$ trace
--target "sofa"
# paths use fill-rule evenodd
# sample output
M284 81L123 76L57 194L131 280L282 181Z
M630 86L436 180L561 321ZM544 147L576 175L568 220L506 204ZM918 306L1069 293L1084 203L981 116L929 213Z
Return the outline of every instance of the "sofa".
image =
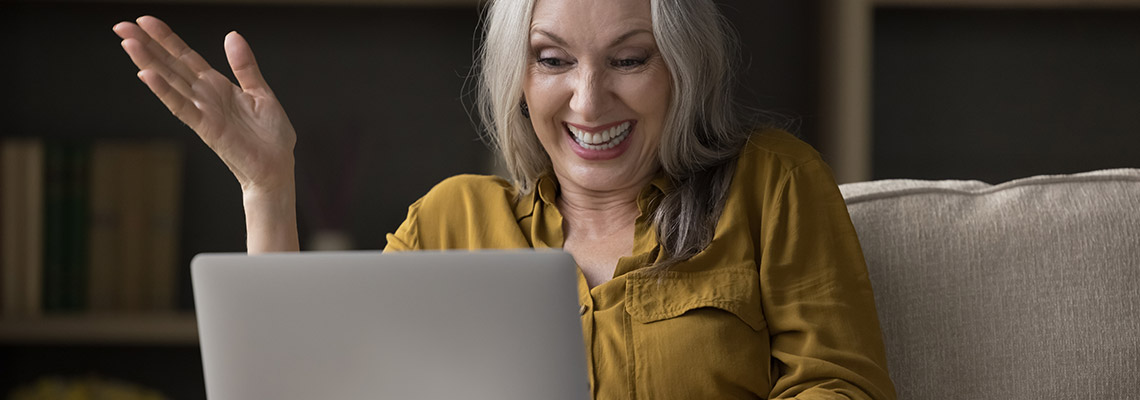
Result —
M994 185L976 181L883 180L840 185L861 242L874 292L888 357L888 365L900 399L986 398L1005 399L1140 399L1140 169L1115 169L1068 175L1037 176Z

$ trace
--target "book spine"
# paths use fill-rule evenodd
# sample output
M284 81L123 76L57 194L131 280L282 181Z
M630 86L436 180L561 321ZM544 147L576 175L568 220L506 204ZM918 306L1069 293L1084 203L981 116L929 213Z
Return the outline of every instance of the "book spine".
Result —
M5 179L5 170L4 151L3 149L5 145L4 140L0 140L0 318L5 317L5 299L6 295L4 266L5 264L4 255L5 249L4 245L5 239L5 224L8 218L5 211L4 206L5 201L4 194L6 192Z
M26 210L23 205L24 176L23 172L24 158L23 142L17 139L7 139L0 143L0 170L3 174L0 178L0 211L3 215L0 230L0 282L3 286L0 294L2 294L0 316L15 317L21 314L24 296L21 284L23 280L21 273L24 247L21 238Z
M145 310L143 285L148 281L147 253L150 243L147 226L148 202L146 189L147 179L146 148L141 144L136 143L125 146L119 160L118 175L121 179L120 191L120 200L116 205L119 211L121 235L117 244L121 266L116 284L118 299L116 309L133 313Z
M120 200L120 184L122 180L118 169L123 146L116 143L98 142L92 145L89 179L90 187L88 209L90 223L87 228L87 282L87 301L88 309L97 313L105 313L114 311L117 305L118 275L121 268L120 248L121 234L121 213L118 204Z
M150 246L147 263L151 272L150 281L146 284L148 305L154 311L174 311L176 302L179 252L180 208L182 173L182 159L180 150L174 143L155 143L148 147L149 183L149 215L148 222Z
M69 185L65 202L68 219L65 225L65 231L68 254L68 258L65 264L65 309L72 311L83 311L87 310L88 250L87 238L89 223L89 192L90 146L85 143L78 143L72 146L69 169Z
M43 219L44 197L44 144L40 141L34 140L27 143L27 152L25 160L25 178L26 190L24 194L28 222L25 226L25 259L23 263L24 271L23 275L24 281L25 298L23 303L25 316L33 317L41 314L43 251Z
M65 247L64 232L64 192L67 186L66 167L68 154L64 144L57 142L45 143L44 200L43 218L44 224L42 284L42 305L45 312L56 312L62 310L66 290L64 286L64 266L68 252Z

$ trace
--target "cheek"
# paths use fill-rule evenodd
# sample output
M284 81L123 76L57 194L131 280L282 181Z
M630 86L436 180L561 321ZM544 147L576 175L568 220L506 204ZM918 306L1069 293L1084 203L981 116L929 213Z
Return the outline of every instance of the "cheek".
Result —
M524 93L528 102L533 112L536 108L540 111L545 110L550 110L552 105L556 105L562 96L564 84L564 77L544 74L530 74L524 85Z
M660 113L666 113L672 98L672 77L666 72L660 72L654 77L653 81L646 90L654 94L646 98L648 107Z
M542 74L531 74L525 83L524 92L531 116L530 120L541 141L545 143L551 138L558 138L562 132L562 128L555 117L569 101L569 93L565 88L565 79L561 76L554 76Z
M668 107L671 100L671 80L668 74L657 74L638 79L629 81L622 91L625 95L625 103L637 113L651 120L645 121L659 126L664 123L664 116L668 111Z

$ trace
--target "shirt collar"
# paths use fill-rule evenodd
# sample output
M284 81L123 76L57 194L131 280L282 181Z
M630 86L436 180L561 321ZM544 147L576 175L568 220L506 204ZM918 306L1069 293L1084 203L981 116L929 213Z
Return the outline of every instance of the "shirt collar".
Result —
M672 191L673 187L672 180L665 175L663 171L659 171L655 177L650 183L650 186L656 188L663 194L667 194Z
M558 182L552 173L548 172L541 175L535 185L535 190L542 201L551 206L556 206L558 191Z
M529 193L519 196L516 206L516 218L520 219L533 215L537 202L541 200L549 206L556 207L557 193L558 191L557 182L550 173L545 173L538 178Z
M672 182L664 173L659 171L653 180L641 192L637 200L639 209L642 216L648 216L658 201L672 190L673 186Z

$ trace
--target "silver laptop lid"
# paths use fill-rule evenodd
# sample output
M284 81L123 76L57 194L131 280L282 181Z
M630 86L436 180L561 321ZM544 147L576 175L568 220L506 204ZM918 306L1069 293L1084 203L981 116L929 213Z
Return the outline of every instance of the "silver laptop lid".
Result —
M285 399L586 399L590 397L576 290L577 278L573 259L562 251L518 251L381 253L377 252L323 252L249 256L242 254L202 254L192 260L192 279L208 400Z

